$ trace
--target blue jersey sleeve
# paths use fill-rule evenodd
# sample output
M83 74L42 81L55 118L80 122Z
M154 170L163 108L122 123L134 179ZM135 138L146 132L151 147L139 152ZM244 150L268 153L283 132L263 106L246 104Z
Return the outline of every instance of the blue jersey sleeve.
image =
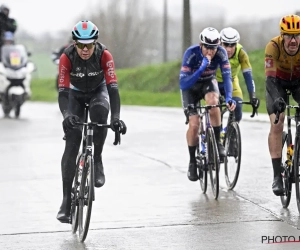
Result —
M201 65L193 74L192 70L193 66L192 58L195 57L190 49L187 49L185 53L183 58L181 67L179 80L180 82L180 89L182 90L186 90L192 87L197 81L207 66L208 64L208 59L204 57Z
M224 87L225 93L225 97L228 98L232 99L232 84L231 67L228 59L227 52L226 53L225 49L222 49L221 55L221 59L220 68L222 76Z

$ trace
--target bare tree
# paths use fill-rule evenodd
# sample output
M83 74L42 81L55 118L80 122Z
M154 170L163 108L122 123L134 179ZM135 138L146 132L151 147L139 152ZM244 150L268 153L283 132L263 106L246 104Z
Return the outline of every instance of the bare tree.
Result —
M164 6L163 23L163 62L167 62L167 48L168 32L168 22L167 5L167 0L164 0Z
M159 15L148 6L137 0L127 0L125 4L122 0L110 0L108 4L107 10L97 10L97 14L92 14L92 19L99 28L100 33L99 37L99 41L105 44L112 53L116 64L119 68L137 66L146 57L153 57L158 55L157 25L158 26Z
M183 0L183 47L182 49L183 53L191 44L191 23L190 6L190 0Z

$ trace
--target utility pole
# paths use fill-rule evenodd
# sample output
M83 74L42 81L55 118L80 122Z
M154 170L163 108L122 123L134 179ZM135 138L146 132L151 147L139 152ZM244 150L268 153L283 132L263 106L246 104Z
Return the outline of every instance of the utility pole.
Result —
M167 4L167 0L164 0L163 23L163 62L167 62L167 52L168 32L168 21Z
M191 45L191 24L190 7L190 0L183 0L183 45L183 54L187 48Z

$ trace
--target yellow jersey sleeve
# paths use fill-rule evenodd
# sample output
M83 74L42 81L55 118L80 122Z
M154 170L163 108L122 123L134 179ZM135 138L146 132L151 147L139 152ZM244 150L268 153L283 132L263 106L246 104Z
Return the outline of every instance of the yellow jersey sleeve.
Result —
M239 61L241 66L242 72L252 71L252 68L249 57L247 53L244 49L241 49L239 55Z
M280 53L278 45L273 41L271 41L266 45L265 52L265 75L268 76L276 77L277 65L276 65L279 54Z

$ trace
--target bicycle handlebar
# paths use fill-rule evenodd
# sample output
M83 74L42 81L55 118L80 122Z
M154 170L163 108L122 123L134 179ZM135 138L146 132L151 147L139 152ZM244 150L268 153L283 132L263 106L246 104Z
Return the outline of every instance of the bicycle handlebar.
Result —
M190 110L194 108L195 109L199 109L203 108L207 110L212 109L210 108L214 108L223 107L227 105L225 104L218 104L216 105L206 105L194 106L188 105L187 108L184 109L184 112L186 116L186 120L185 124L188 124L189 122L189 114Z
M248 101L249 102L239 101L238 102L238 103L250 105L252 106L252 114L249 116L252 118L256 115L254 114L258 115L258 107L260 106L255 107L252 103Z
M90 126L94 127L97 126L105 128L109 128L113 129L112 128L110 124L101 124L94 122L87 122L89 123L81 122L75 122L76 125L81 125ZM115 138L113 144L114 145L121 144L121 140L120 131L118 130L113 131L115 132Z
M277 124L279 122L279 118L281 113L278 111L276 113L274 124ZM299 106L297 105L287 105L286 108L292 108L299 109Z

